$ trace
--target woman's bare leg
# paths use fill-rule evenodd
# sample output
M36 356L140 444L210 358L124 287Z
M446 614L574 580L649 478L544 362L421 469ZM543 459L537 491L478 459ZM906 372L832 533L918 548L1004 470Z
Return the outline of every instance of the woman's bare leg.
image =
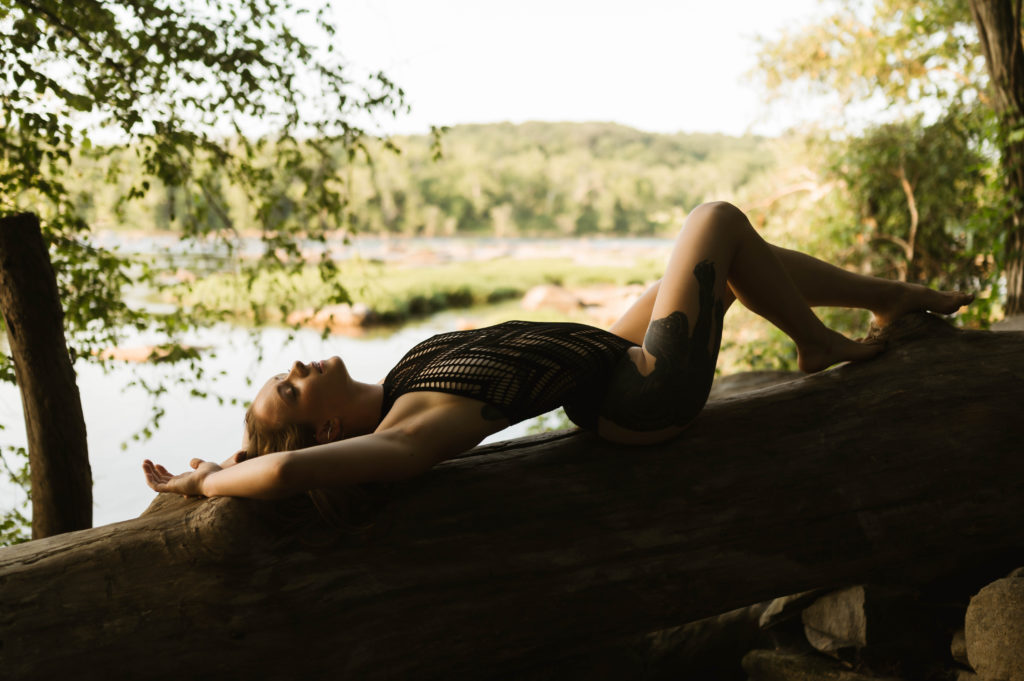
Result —
M674 313L680 313L693 321L701 312L701 284L696 273L698 266L707 263L713 276L712 296L724 306L724 299L730 289L751 310L767 319L793 339L797 346L799 367L806 372L818 371L839 361L864 359L878 353L880 347L855 342L829 329L816 317L776 254L754 229L741 211L727 202L701 205L690 214L677 240L652 308L651 323L644 340L643 352L648 368L653 368L657 358L649 341L654 326Z
M885 326L904 314L916 311L932 311L949 315L973 300L973 295L957 292L937 291L923 286L857 274L835 266L801 252L767 244L796 286L807 305L813 307L824 306L858 308L872 311L877 325ZM609 330L640 345L650 322L655 300L660 289L661 280L657 280ZM730 286L722 299L726 310L736 297Z
M974 295L955 291L938 291L922 285L888 280L850 272L803 253L775 246L771 246L810 306L827 306L860 308L872 311L876 324L884 327L899 317L911 312L930 311L946 314L951 314L973 301Z
M658 442L679 433L703 407L711 387L720 343L725 304L733 291L750 309L774 323L797 343L798 365L806 372L818 371L840 361L868 359L881 351L882 345L858 343L824 326L812 311L775 253L756 232L742 212L728 203L702 204L689 215L677 239L663 278L655 293L648 324L641 346L630 349L614 368L598 422L598 434L613 441L636 443Z

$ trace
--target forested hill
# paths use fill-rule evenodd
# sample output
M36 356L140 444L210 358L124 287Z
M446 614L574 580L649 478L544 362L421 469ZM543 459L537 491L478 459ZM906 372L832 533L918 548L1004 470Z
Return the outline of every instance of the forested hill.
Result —
M552 234L581 235L596 233L647 234L673 228L681 211L709 197L730 197L774 161L766 140L715 135L684 134L666 135L645 132L610 123L527 123L455 126L443 137L441 161L429 162L427 138L406 138L397 140L405 155L389 161L370 192L361 196L366 204L364 229L440 233Z
M690 133L662 134L643 131L614 123L602 122L570 123L529 122L520 124L505 123L460 125L449 129L444 138L449 146L465 145L497 155L528 152L538 149L547 154L565 155L584 149L595 159L631 161L639 161L653 165L679 165L704 161L717 156L722 157L733 154L746 155L750 158L762 147L763 137L735 137L722 134Z
M393 153L378 145L370 145L372 165L357 157L342 179L355 232L429 235L566 236L604 234L661 234L675 230L684 212L703 200L741 198L747 185L774 166L773 139L712 134L654 134L611 123L532 123L463 125L453 127L441 137L441 158L435 161L430 136L405 136L392 139L401 153ZM84 210L100 228L175 229L174 216L182 213L174 188L154 186L146 197L119 217L113 211L115 188L103 184L100 167L85 172L78 197ZM210 228L227 215L240 229L251 223L251 204L231 183L214 175L205 182L205 195L222 205L209 211ZM284 193L279 210L287 212L295 198Z

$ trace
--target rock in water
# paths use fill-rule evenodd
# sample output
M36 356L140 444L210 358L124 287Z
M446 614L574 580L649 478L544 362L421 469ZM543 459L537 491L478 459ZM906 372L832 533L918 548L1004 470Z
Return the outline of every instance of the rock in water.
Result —
M560 286L554 285L539 285L530 289L524 296L521 302L522 308L526 310L551 309L566 313L581 309L581 302L578 297L571 292Z

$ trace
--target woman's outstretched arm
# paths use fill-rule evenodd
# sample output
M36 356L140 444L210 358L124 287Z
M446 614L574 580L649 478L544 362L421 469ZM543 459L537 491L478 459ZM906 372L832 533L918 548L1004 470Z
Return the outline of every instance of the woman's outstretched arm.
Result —
M235 496L262 499L285 498L309 489L379 481L403 479L424 472L438 461L427 448L417 446L415 438L397 428L295 451L277 452L241 462L227 468L197 459L192 460L193 471L174 477L161 467L144 464L147 481L154 490L194 496Z
M486 435L466 426L463 410L439 406L418 413L384 430L300 450L267 454L226 468L198 459L191 460L193 471L176 476L147 460L143 465L148 485L156 491L195 496L234 496L263 499L285 498L310 489L335 487L368 482L402 480L423 473L439 462L472 448Z

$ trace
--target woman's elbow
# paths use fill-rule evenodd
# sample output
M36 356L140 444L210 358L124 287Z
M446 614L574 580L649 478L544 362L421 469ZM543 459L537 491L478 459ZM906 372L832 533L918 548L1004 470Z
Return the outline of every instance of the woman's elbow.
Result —
M267 463L267 467L264 473L266 494L261 496L265 499L282 499L290 497L312 488L304 479L302 467L296 465L296 460L293 452L282 452Z

